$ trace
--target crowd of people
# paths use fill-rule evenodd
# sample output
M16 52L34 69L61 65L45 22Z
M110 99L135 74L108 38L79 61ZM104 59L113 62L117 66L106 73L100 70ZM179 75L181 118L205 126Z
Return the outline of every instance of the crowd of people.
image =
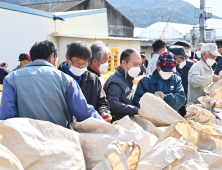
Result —
M139 102L141 97L148 92L158 96L182 116L186 115L186 103L190 102L195 104L198 103L197 98L204 95L204 88L212 82L216 82L220 80L219 74L222 69L222 62L221 58L222 50L222 40L216 40L217 43L197 44L195 53L191 53L191 47L189 43L185 41L178 41L173 45L167 48L167 43L158 38L152 45L154 53L150 61L147 60L145 52L139 52L134 49L127 49L122 52L120 58L120 65L117 69L108 79L102 87L100 76L108 71L109 48L102 41L97 41L91 44L81 41L77 41L70 44L65 55L67 60L62 62L56 70L58 59L58 50L55 44L48 40L34 43L29 53L22 53L19 57L20 64L11 72L6 68L8 64L2 63L0 69L0 84L3 84L3 88L0 113L0 119L3 120L16 117L25 117L35 119L49 121L67 128L74 119L82 121L90 117L100 119L110 123L120 119L127 115L131 117L139 114L140 105ZM133 80L140 75L146 75L139 81L134 97L132 94Z

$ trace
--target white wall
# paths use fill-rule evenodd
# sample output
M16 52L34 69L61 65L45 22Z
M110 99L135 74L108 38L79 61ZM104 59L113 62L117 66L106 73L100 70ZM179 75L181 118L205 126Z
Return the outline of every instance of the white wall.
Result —
M60 34L71 35L90 36L103 36L107 37L108 35L108 30L107 13L97 13L99 14L95 14L80 16L68 18L63 19L66 21L58 21L56 22L57 26L56 25L57 30L56 31Z
M24 13L10 10L2 9L0 7L0 24L1 22L0 31L0 39L1 37L0 46L0 62L7 62L9 65L9 70L12 70L19 64L18 59L20 53L29 52L29 51L33 44L37 41L42 41L47 39L47 35L50 35L53 31L54 33L54 21L52 18L48 18L40 16Z
M88 43L91 43L98 40L88 39L73 38L63 37L59 37L59 63L61 63L65 61L65 56L67 49L67 45L75 41L84 41ZM100 40L102 41L108 45L110 47L119 47L120 49L120 55L125 49L129 48L133 48L137 50L138 51L140 51L140 41L132 41L114 40Z
M150 61L152 57L151 55L153 52L153 51L152 47L145 47L147 48L141 47L141 51L144 51L146 56L147 60Z

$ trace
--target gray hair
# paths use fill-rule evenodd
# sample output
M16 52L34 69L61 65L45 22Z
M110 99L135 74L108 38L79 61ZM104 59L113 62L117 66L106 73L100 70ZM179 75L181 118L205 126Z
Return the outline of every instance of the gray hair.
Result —
M207 54L205 55L208 56L209 56L210 52L206 51L201 51L201 58L203 58L203 53Z
M106 44L101 41L97 41L91 44L92 56L89 62L90 62L89 64L91 65L94 59L98 59L96 60L100 61L104 54L105 53L109 53L110 51L108 47L107 48Z

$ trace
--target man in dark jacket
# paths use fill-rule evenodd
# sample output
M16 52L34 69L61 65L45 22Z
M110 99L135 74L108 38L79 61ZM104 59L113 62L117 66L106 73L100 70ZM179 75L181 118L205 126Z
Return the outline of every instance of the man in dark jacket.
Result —
M100 77L100 75L105 73L106 72L107 72L109 64L108 65L109 54L108 56L109 50L109 48L101 41L97 41L93 43L92 43L91 47L92 53L92 58L90 60L90 64L88 68L88 72L89 71L95 74L99 77Z
M186 60L190 58L189 57L186 53L184 47L180 46L172 46L170 47L169 47L168 51L174 54L176 58L176 70L177 70L176 74L181 77L182 81L182 86L183 86L186 97L187 97L188 85L188 74L190 69L194 63L192 60ZM186 110L185 106L182 106L178 111L180 115L184 117L186 114Z
M145 54L141 54L142 63L141 64L141 71L139 75L142 75L147 73L148 61L146 58Z
M109 102L110 106L111 113L113 117L113 120L117 120L121 119L125 116L127 115L131 117L138 114L138 112L139 108L133 106L132 99L132 93L133 81L135 77L137 77L140 72L141 59L140 55L136 50L132 49L125 49L127 50L123 51L120 57L120 64L121 64L115 72L108 79L104 85L104 89L106 93L108 102Z
M0 84L4 84L3 83L4 78L11 72L6 68L4 67L0 67Z
M139 102L141 97L147 92L154 94L156 94L161 98L176 111L183 106L186 100L186 96L185 96L183 87L181 83L181 78L173 73L176 72L176 60L174 54L173 54L169 52L165 52L160 55L157 64L156 62L157 69L154 73L147 76L140 80L137 87L134 97L133 102L133 104L139 108L140 108L140 106Z
M88 104L92 105L95 109L107 122L111 122L112 119L110 113L108 101L106 100L106 96L104 91L102 88L99 78L94 74L86 70L91 56L86 55L89 51L91 54L91 50L90 48L86 43L78 41L71 44L70 45L67 51L66 56L66 60L68 61L61 63L58 69L63 72L74 78L79 85L85 97Z
M221 57L217 57L216 61L217 63L217 65L214 73L216 74L214 75L219 75L219 73L222 69L222 61ZM218 51L222 56L222 39L218 39L215 41L218 49Z

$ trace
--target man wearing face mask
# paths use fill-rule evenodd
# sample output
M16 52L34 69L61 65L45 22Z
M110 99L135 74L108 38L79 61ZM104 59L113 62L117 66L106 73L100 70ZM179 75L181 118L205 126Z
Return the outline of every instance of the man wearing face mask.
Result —
M101 76L99 75L106 73L108 69L109 64L108 63L109 56L108 53L110 52L108 47L101 41L95 41L91 46L92 54L92 58L90 60L90 64L88 68L88 72L89 71L95 74L99 77Z
M194 64L191 68L188 75L188 97L187 101L195 104L199 103L197 99L198 98L202 96L205 96L204 92L204 88L208 86L211 82L216 82L220 79L219 78L217 75L213 75L213 71L211 67L215 62L215 59L220 55L217 50L217 46L215 44L209 43L210 44L206 44L202 45L201 49L201 53L202 57L201 60Z
M135 94L133 101L133 104L139 108L140 108L140 104L139 103L140 99L144 94L148 92L154 94L156 94L162 99L176 111L184 105L186 101L186 97L181 82L181 78L173 73L177 72L176 71L176 59L173 53L169 52L165 52L160 55L157 64L156 62L157 69L154 73L145 77L139 81Z
M190 69L194 63L193 61L188 60L186 60L190 58L189 57L185 51L184 47L180 46L173 46L169 47L168 51L173 53L175 55L176 59L176 70L177 70L176 74L181 77L182 82L182 86L183 86L186 97L187 97L188 85L188 73ZM185 116L186 112L185 106L184 106L180 108L178 112L179 112L181 116Z
M204 43L199 43L196 45L195 58L195 59L199 61L201 58L201 48Z
M15 117L23 117L47 121L60 125L64 127L68 127L70 122L69 114L75 116L78 120L82 121L90 117L102 119L100 115L96 112L92 106L88 105L77 83L69 76L61 72L54 68L57 64L58 60L58 52L57 48L53 42L47 40L40 42L36 42L32 47L30 51L30 57L33 62L23 66L23 68L11 73L10 75L5 78L3 86L4 90L3 90L1 106L0 119L4 120Z
M131 117L137 114L139 109L137 107L133 106L132 99L132 92L133 82L134 78L138 76L141 70L140 68L141 64L141 59L140 55L137 50L131 49L126 49L126 50L122 52L120 59L120 65L113 75L110 76L104 85L104 89L106 93L108 102L109 102L110 106L111 113L113 117L113 120L117 120L121 119L125 116L127 115Z
M89 71L87 71L87 67L90 59L91 59L91 50L88 44L84 42L78 41L70 44L66 54L66 62L62 63L59 67L58 69L63 72L74 78L79 85L83 93L88 104L92 105L95 109L107 122L111 122L112 118L110 114L110 111L108 101L106 100L106 96L99 79L95 74ZM98 52L98 53L102 54L101 48Z
M219 74L222 69L222 58L221 60L222 56L219 57L219 55L216 60L217 64L214 74L216 75L220 75ZM218 49L218 53L222 55L222 39L218 39L215 41Z

